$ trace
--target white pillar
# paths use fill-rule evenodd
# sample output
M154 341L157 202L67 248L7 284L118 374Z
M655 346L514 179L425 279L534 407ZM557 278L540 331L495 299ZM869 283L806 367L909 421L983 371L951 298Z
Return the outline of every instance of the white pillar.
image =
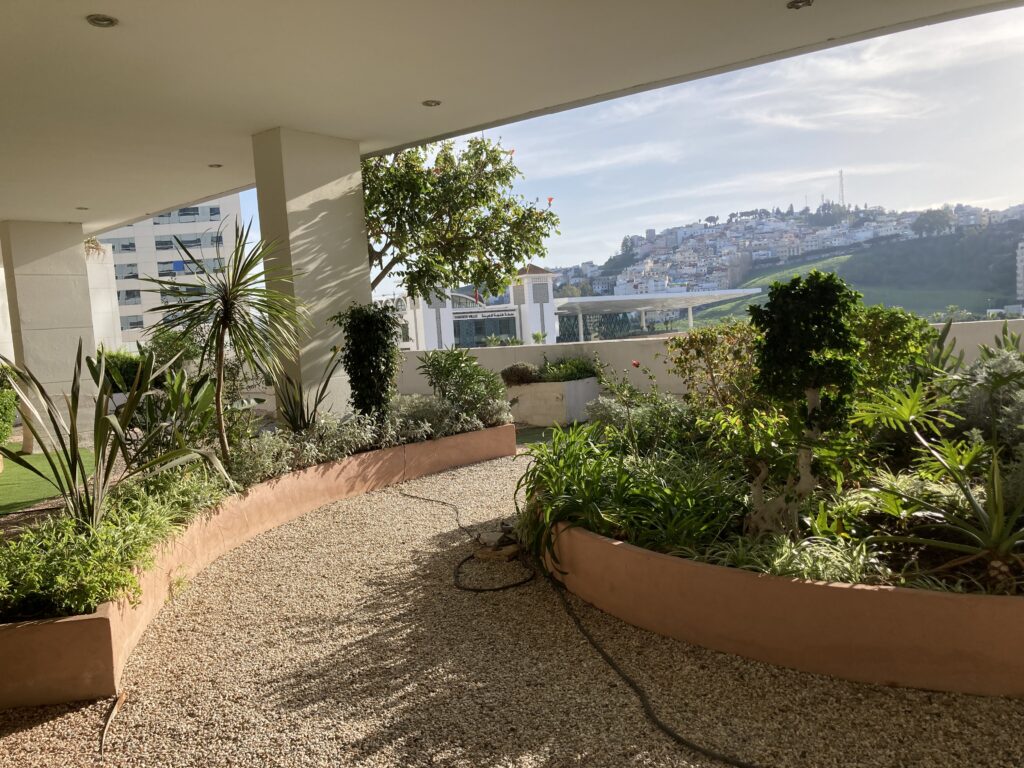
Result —
M646 316L646 310L642 309L640 311L640 322L642 331L647 331Z
M579 341L584 343L585 339L585 331L584 320L582 311L578 311L577 316L578 321L578 325Z
M261 234L264 239L278 241L278 249L272 260L295 275L294 283L274 286L292 294L306 306L310 317L309 332L300 345L297 365L291 368L307 390L316 387L333 347L343 342L339 329L327 319L355 302L368 303L371 295L359 146L357 141L281 128L276 128L253 136L253 145ZM345 375L339 370L331 384L326 404L338 411L346 410L350 390Z
M693 316L693 306L687 307L688 323L688 327L691 331L694 327Z
M0 223L0 250L2 254L14 360L20 366L30 369L64 413L62 393L69 393L76 351L81 338L84 355L94 355L96 350L88 273L81 224L7 221ZM91 434L94 386L83 363L81 403L79 425L87 436ZM36 450L27 431L22 446L25 451Z

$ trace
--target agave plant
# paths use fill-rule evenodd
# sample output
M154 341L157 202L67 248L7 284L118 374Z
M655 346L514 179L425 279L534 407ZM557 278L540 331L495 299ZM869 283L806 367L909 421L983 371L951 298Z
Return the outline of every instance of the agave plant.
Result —
M155 310L163 313L156 328L173 328L188 336L200 329L208 329L200 354L200 367L211 357L214 362L216 424L221 455L225 464L229 464L229 447L224 415L224 383L225 360L231 352L253 370L273 374L281 370L282 360L294 357L298 346L299 328L304 315L294 297L268 285L291 283L292 275L285 270L265 263L276 251L276 243L260 240L249 246L251 223L243 228L236 225L233 249L226 259L218 258L223 268L208 269L204 260L195 257L179 238L175 238L179 252L191 263L196 283L188 283L147 277L166 302Z
M951 415L944 407L949 401L942 395L927 396L920 385L879 395L873 402L861 405L855 419L870 426L877 422L911 435L921 451L924 472L934 478L952 483L962 495L961 503L947 505L907 492L895 482L883 483L867 492L877 498L880 508L908 521L911 527L907 534L873 537L875 541L902 543L950 553L950 557L938 570L958 568L982 559L987 562L987 580L994 591L1015 591L1018 576L1024 569L1024 498L1011 503L1004 492L999 446L992 444L982 448L975 444L941 438L940 431ZM984 496L975 491L972 480L987 458L988 463Z
M66 420L57 404L37 377L28 369L19 367L0 356L0 361L12 366L11 384L18 395L18 407L25 425L34 438L44 457L49 473L40 470L17 452L0 446L0 454L50 484L62 498L67 512L82 524L96 526L104 516L104 500L113 484L129 477L160 472L204 457L223 475L223 471L213 455L182 446L160 452L143 462L131 462L128 433L132 430L135 418L145 400L153 395L152 380L163 371L154 372L153 354L145 355L132 383L126 390L125 403L115 408L113 380L108 374L103 350L87 363L96 387L92 437L92 446L95 457L95 470L91 477L86 468L84 447L79 425L82 402L81 378L83 359L82 343L80 339L75 362L70 394L65 396Z

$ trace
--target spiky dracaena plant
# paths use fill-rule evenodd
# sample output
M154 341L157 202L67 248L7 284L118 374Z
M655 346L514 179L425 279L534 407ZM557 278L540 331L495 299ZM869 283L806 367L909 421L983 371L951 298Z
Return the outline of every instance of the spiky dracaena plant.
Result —
M50 484L62 498L67 512L84 526L97 526L105 513L104 499L114 484L129 477L157 473L204 457L223 476L223 471L214 455L179 444L164 451L151 446L160 438L157 432L146 432L130 441L128 437L146 400L154 395L153 380L165 370L155 371L152 352L144 356L130 387L126 387L125 402L115 409L113 378L108 371L103 350L86 361L96 387L92 440L96 469L91 478L87 471L78 421L82 402L81 379L83 352L80 339L69 394L64 396L67 418L39 380L30 370L12 365L11 383L18 396L18 407L26 428L33 436L42 453L50 473L42 471L16 452L0 445L0 454ZM0 356L0 363L12 363ZM141 454L146 460L134 461Z
M230 464L228 439L224 415L225 359L230 351L253 370L273 375L281 371L284 360L294 359L305 313L292 296L269 285L289 285L294 277L286 270L265 262L275 254L276 243L261 239L249 245L251 223L243 228L236 224L232 251L223 259L218 247L219 268L208 269L204 261L195 257L179 238L175 238L178 250L191 264L195 279L194 283L180 283L174 280L146 278L162 295L164 303L155 310L164 313L155 328L173 328L186 336L206 328L207 334L200 353L200 366L211 357L214 361L216 422L221 454L225 464Z

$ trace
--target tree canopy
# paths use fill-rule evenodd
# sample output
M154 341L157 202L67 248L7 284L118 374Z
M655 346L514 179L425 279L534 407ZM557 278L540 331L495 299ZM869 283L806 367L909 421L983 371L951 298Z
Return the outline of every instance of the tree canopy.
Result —
M394 275L410 296L428 296L432 292L464 284L478 286L491 295L501 293L521 266L546 254L545 238L556 232L560 220L551 209L551 197L545 207L537 201L529 201L513 192L514 181L522 176L513 159L513 150L504 150L499 143L473 137L459 150L451 141L364 160L362 166L370 266L375 272L371 286L376 287L387 275Z

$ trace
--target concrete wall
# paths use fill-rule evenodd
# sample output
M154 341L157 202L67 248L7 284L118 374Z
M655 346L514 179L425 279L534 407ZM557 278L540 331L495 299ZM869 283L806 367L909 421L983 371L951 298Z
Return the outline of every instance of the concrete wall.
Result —
M682 381L670 372L665 359L666 335L639 339L610 340L576 343L477 348L470 351L484 367L497 372L515 362L529 362L540 366L546 357L552 360L562 357L595 356L612 370L620 374L624 372L633 384L646 389L650 385L642 370L632 367L632 360L640 361L641 367L649 367L656 377L659 388L663 391L682 394ZM957 349L965 350L965 361L971 362L977 359L979 345L983 343L991 344L1001 330L1003 320L955 323L950 335L957 340ZM425 379L417 372L418 358L423 352L409 350L402 352L405 358L398 384L399 392L405 394L430 394L430 389ZM1011 330L1024 334L1024 319L1007 321Z

